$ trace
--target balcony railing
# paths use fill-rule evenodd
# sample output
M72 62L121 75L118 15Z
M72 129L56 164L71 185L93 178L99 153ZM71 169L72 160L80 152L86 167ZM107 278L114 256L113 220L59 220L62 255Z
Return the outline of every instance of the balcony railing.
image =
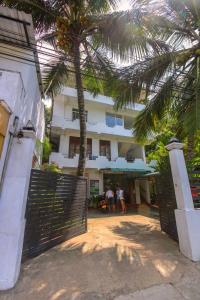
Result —
M138 169L143 169L147 167L143 160L138 158L135 158L133 162L128 162L125 158L121 157L119 157L115 160L108 160L107 157L101 156L94 156L92 157L88 157L86 161L86 168L97 169L115 168ZM77 168L78 164L79 155L75 155L75 157L73 158L68 158L68 156L64 155L64 154L52 152L50 156L50 163L55 163L61 168Z
M120 136L131 137L133 136L133 131L130 129L126 129L122 126L117 125L113 127L110 127L105 124L107 123L93 122L88 121L86 124L87 132L93 132L99 134L108 134ZM69 119L53 115L52 126L54 127L58 127L64 129L66 129L79 130L80 128L78 119L76 120Z

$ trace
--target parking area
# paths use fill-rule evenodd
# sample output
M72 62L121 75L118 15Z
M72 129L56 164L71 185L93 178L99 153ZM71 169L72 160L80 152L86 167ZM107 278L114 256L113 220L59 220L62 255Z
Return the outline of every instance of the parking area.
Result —
M191 262L182 255L179 251L178 244L160 231L159 221L143 211L136 214L120 215L111 215L95 214L89 215L88 226L88 232L59 245L33 259L26 261L22 266L20 278L15 288L9 291L0 293L0 300L19 300L23 299L32 300L94 300L98 299L107 300L142 300L146 299L154 300L158 299L171 300L189 299L194 300L200 299L200 264Z

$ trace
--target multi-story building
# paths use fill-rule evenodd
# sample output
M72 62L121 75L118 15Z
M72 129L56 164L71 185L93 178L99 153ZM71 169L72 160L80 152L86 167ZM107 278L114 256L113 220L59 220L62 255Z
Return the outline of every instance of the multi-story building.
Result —
M144 106L141 104L136 104L120 111L114 111L114 102L112 98L101 95L94 97L90 92L84 92L85 102L85 111L87 123L87 150L86 173L89 185L88 192L90 196L98 194L102 194L108 185L116 186L117 185L123 185L128 194L135 195L136 202L140 204L140 195L149 203L150 197L148 182L146 175L152 170L146 163L144 146L137 143L134 137L132 127L134 119ZM50 162L56 164L66 173L75 174L78 165L79 149L79 118L77 98L77 92L75 88L68 87L63 87L61 94L54 99L51 132L51 140L53 144L53 151L50 156Z

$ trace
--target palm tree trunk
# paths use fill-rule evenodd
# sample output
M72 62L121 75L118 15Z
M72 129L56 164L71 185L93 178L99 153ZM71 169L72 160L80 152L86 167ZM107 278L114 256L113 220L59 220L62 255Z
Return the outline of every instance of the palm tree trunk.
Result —
M75 42L74 45L74 62L75 74L76 82L77 94L78 104L80 123L80 150L78 166L77 173L78 176L84 176L85 171L86 153L86 145L87 147L86 140L86 121L85 108L84 97L82 80L81 76L80 55L80 46L79 42Z

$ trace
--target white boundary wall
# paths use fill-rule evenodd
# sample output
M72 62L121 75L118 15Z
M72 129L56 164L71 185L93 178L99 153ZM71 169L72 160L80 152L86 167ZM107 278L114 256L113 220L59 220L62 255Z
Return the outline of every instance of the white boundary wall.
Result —
M0 64L0 100L5 102L10 109L11 113L6 137L0 162L0 177L1 183L0 206L0 290L12 288L16 283L20 270L21 258L23 242L25 222L25 212L27 197L28 187L36 136L40 138L43 134L44 126L40 113L43 109L35 64L26 64L22 59L15 60L5 54L12 55L20 49L20 54L22 58L29 54L34 59L31 51L24 50L18 46L12 47L4 43L3 45L10 49L1 48L5 55L1 55ZM16 117L20 120L17 130L26 125L28 120L31 120L36 130L36 135L32 133L27 135L19 141L15 136L11 144L13 130L13 122ZM0 27L16 33L23 34L23 26L14 22L5 20L0 18ZM31 16L6 8L0 8L0 13L32 23ZM33 29L31 24L28 30L29 35L33 41ZM10 37L7 33L7 41ZM10 143L10 151L7 150Z

